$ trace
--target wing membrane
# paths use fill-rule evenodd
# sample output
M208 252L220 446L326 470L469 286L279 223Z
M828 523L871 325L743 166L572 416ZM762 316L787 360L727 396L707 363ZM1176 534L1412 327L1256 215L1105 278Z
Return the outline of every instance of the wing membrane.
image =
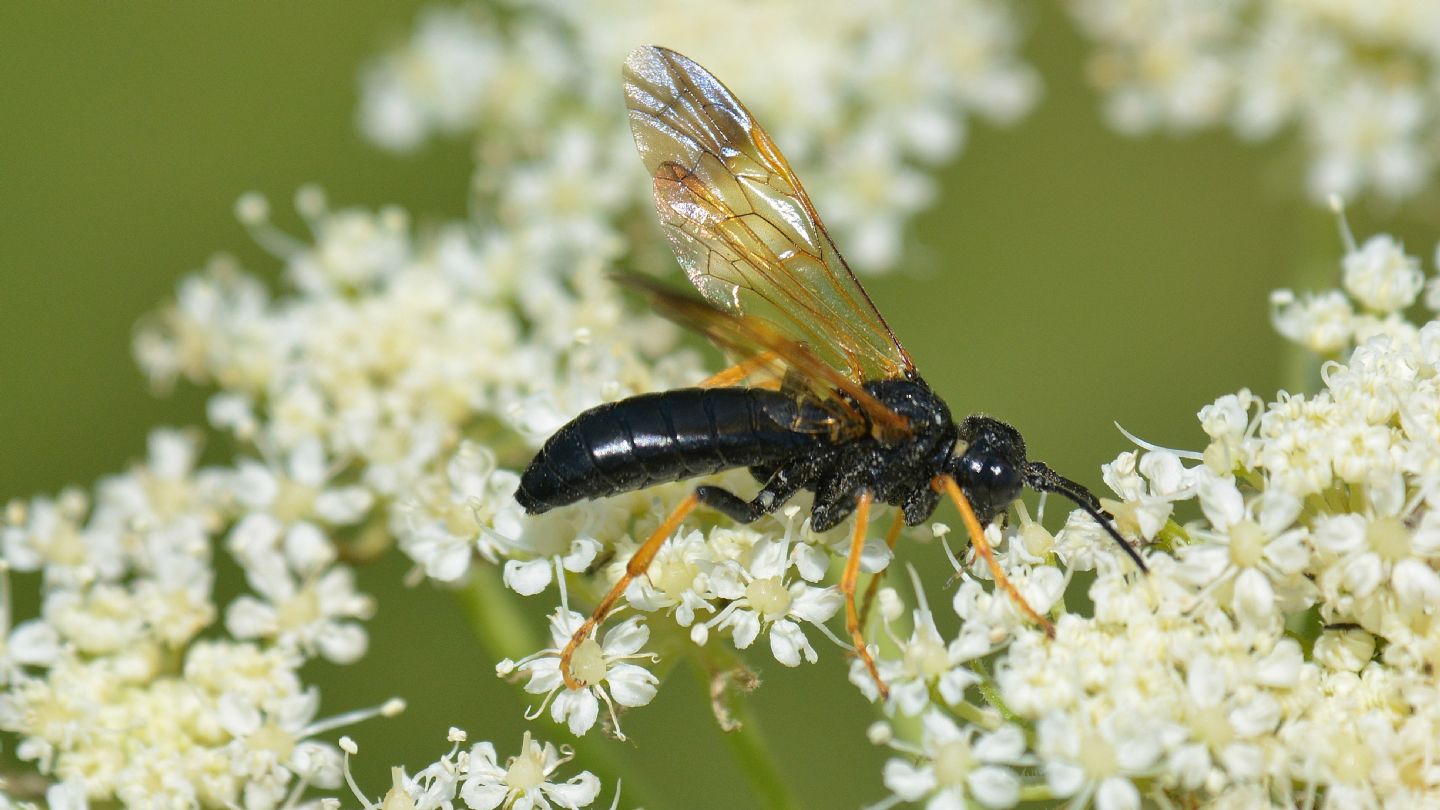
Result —
M652 174L656 206L676 256L701 294L716 307L768 321L788 339L806 345L810 353L854 382L906 375L914 369L913 363L834 246L797 178L766 132L752 118L742 103L706 70L682 55L649 45L632 52L625 65L625 88L632 131L644 162Z
M737 359L751 360L755 365L746 376L767 378L781 383L781 387L824 404L834 418L821 425L811 426L815 430L830 433L833 439L851 438L873 433L883 436L893 436L909 429L906 420L879 402L861 385L827 364L804 345L794 341L763 319L719 308L708 302L678 293L641 276L625 275L616 279L647 294L656 312L707 337L720 348Z

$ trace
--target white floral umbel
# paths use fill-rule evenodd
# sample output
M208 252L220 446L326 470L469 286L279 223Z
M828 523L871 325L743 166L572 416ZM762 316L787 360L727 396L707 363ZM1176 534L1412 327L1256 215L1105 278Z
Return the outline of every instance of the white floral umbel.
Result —
M888 727L882 725L870 733L898 750L917 758L919 765L900 758L888 760L884 769L884 785L894 792L892 798L871 806L870 810L883 810L903 801L924 802L928 810L961 810L969 805L967 796L986 807L1010 808L1019 802L1021 781L1014 769L1034 764L1033 757L1027 756L1024 734L1018 726L1006 723L991 731L982 731L974 725L962 726L938 710L931 710L922 717L922 744L917 747L894 740Z
M448 736L453 745L449 752L411 777L401 768L392 768L392 785L378 802L371 801L355 782L349 771L349 757L358 753L358 745L344 737L340 743L346 754L345 769L351 791L364 809L416 808L420 810L461 806L475 810L549 810L553 807L575 810L590 806L597 800L601 787L600 780L586 770L562 781L557 772L574 757L568 749L533 740L528 731L523 736L519 754L500 762L494 745L488 741L475 744L465 751L459 747L468 739L464 731L452 728Z
M1415 301L1423 285L1416 261L1385 235L1357 245L1347 235L1335 310L1333 337L1317 343L1304 311L1281 311L1276 318L1285 333L1336 358L1323 367L1323 387L1314 395L1283 393L1267 405L1247 390L1222 397L1198 413L1208 444L1196 452L1142 446L1107 465L1104 477L1122 499L1105 502L1123 530L1140 540L1150 571L1139 576L1088 517L1074 517L1050 545L1054 555L1027 572L1095 569L1084 613L1070 594L1057 605L1054 640L1021 632L996 651L964 662L971 687L960 702L940 689L918 695L926 718L921 739L894 743L887 725L873 736L910 756L886 765L887 805L903 799L957 807L946 788L984 806L1008 807L1020 797L1116 810L1154 805L1404 807L1440 803L1440 771L1432 761L1440 695L1432 670L1440 656L1440 512L1440 321L1412 325L1397 312ZM1001 718L1022 728L1024 744L1007 752L1004 791L988 792L962 776L980 773L978 735L1003 727ZM919 649L942 670L950 664L920 613L916 639L880 649L879 667L904 692ZM916 694L905 690L906 701L887 707L901 715L916 711ZM1021 543L1022 526L1008 530L1009 544ZM872 700L876 691L858 676L853 679ZM956 599L963 618L976 600Z
M1428 0L1386 0L1376 3L1335 0L1226 0L1222 2L1153 2L1149 0L1076 0L1068 4L1081 29L1096 45L1088 73L1105 95L1105 114L1115 129L1128 134L1165 130L1184 132L1226 126L1244 140L1261 141L1293 129L1308 154L1307 190L1316 201L1335 193L1352 198L1365 191L1393 200L1413 196L1433 180L1440 123L1434 89L1440 64L1440 6Z
M971 115L1006 124L1025 114L1038 97L1038 81L1017 55L1020 28L1008 4L994 0L922 0L898 5L862 0L829 3L819 15L810 3L788 0L740 14L725 4L680 0L646 4L643 13L623 2L530 3L494 13L479 5L433 8L421 18L409 42L365 71L360 124L372 140L388 148L410 151L433 135L473 134L483 157L476 182L491 211L512 235L533 231L586 250L617 233L618 213L649 208L650 187L633 152L618 89L620 66L629 50L648 42L678 49L707 66L746 101L793 161L853 264L862 269L885 270L898 263L903 225L932 200L936 189L927 171L960 151Z
M102 480L92 496L77 490L8 505L3 526L4 649L0 659L0 727L18 738L13 754L58 782L48 793L54 806L83 807L85 799L127 805L273 808L291 805L307 786L338 787L341 772L338 750L320 735L377 714L394 715L404 707L400 701L319 720L320 694L300 680L299 669L319 651L342 664L354 659L347 651L365 644L365 631L357 624L346 625L343 644L331 645L325 619L366 612L367 598L354 593L347 570L328 555L307 556L315 590L245 592L230 603L226 617L250 616L256 632L222 632L214 626L221 612L213 592L215 552L226 529L242 521L245 511L231 495L238 472L232 468L194 468L199 449L196 431L157 430L150 438L150 458L127 473ZM8 580L13 573L38 577L42 603L40 615L12 627ZM275 582L290 582L285 556L278 545L259 551L284 571ZM268 537L294 536L298 512L279 519ZM253 564L253 555L230 546L236 565Z

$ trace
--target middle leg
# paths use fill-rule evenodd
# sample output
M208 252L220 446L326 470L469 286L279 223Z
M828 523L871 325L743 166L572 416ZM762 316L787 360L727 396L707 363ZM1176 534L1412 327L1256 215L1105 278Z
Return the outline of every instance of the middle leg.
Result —
M778 509L806 485L813 476L809 458L780 467L773 473L752 500L747 501L721 487L708 485L698 486L695 491L700 502L740 523L748 524Z
M855 506L855 528L840 585L841 591L845 598L847 629L851 635L855 650L875 682L882 700L888 699L888 688L879 674L873 658L870 654L863 635L856 606L855 595L861 559L873 495L868 489L860 494Z
M874 599L888 569L874 573L869 581L860 612L860 624L863 628L867 623L870 610ZM901 530L905 524L903 513L897 512L887 533L885 542L888 548L893 552L897 544Z

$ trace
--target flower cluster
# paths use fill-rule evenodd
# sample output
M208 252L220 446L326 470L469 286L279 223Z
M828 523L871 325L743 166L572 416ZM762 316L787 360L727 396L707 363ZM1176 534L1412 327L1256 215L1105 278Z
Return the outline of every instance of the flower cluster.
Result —
M524 596L567 587L593 601L619 577L636 544L691 485L672 485L526 517L515 500L518 472L544 437L575 413L610 399L692 383L703 376L697 354L674 349L675 329L659 318L627 315L601 261L547 276L544 246L456 226L416 237L397 211L329 210L319 190L306 188L296 202L313 230L311 244L274 228L263 200L249 195L238 206L240 217L284 262L291 291L272 296L259 280L222 260L182 283L175 303L137 336L137 357L156 385L181 377L218 387L207 408L213 425L263 452L270 462L241 461L234 472L231 499L247 509L230 532L227 546L245 568L257 593L239 598L226 615L228 628L245 638L264 633L343 662L357 657L351 624L333 621L288 628L301 605L331 620L363 607L347 600L348 568L324 569L341 552L363 556L392 539L426 576L439 583L463 583L477 563L502 565L505 585ZM763 637L776 659L790 667L819 657L803 628L823 628L840 606L834 587L817 587L839 535L818 537L790 509L773 538L753 529L710 523L668 541L651 576L635 582L626 598L636 609L673 615L669 628L700 643L723 634L744 649ZM586 690L561 686L557 656L581 620L562 606L554 622L554 647L501 668L528 677L527 690L544 697L539 707L580 735L594 726L604 704L619 735L617 708L648 704L656 678L643 667L655 658L642 650L650 629L634 620L580 646L578 661L593 660L598 675ZM614 552L610 565L593 570L601 550Z
M1331 806L1421 806L1440 798L1440 773L1429 754L1440 720L1440 688L1432 674L1440 644L1435 618L1440 599L1440 478L1440 320L1415 326L1394 313L1415 299L1425 279L1388 236L1349 247L1342 263L1345 293L1332 293L1350 312L1330 353L1360 342L1324 368L1324 388L1314 395L1282 393L1268 405L1246 390L1220 398L1198 414L1209 443L1198 453L1144 446L1105 466L1105 481L1120 497L1104 503L1125 533L1144 544L1149 574L1138 575L1091 520L1078 511L1055 538L1027 519L1004 533L992 526L993 541L1007 540L1010 569L1037 608L1059 604L1054 641L1009 619L996 622L995 595L966 582L953 600L964 626L948 644L935 630L922 594L910 637L894 633L879 665L893 682L887 713L923 718L919 740L898 740L887 723L871 735L901 752L883 774L894 801L968 797L985 806L1008 807L1026 799L1062 798L1111 810L1201 798L1222 806L1292 806L1322 800ZM1078 597L1042 585L1092 568L1087 611L1064 607ZM852 678L874 700L877 694L857 664Z
M1376 336L1387 335L1403 343L1414 343L1418 330L1402 313L1423 296L1423 305L1433 312L1440 312L1440 284L1433 278L1427 283L1419 260L1405 252L1403 245L1389 234L1377 234L1358 246L1344 218L1338 199L1331 198L1340 218L1341 236L1347 249L1342 265L1342 289L1298 294L1288 289L1276 290L1271 296L1272 323L1281 335L1322 357L1335 357Z
M1260 142L1292 128L1309 154L1308 188L1317 201L1333 193L1352 198L1364 190L1392 200L1410 197L1427 185L1434 175L1437 137L1434 87L1440 63L1440 8L1427 0L1388 0L1376 3L1352 3L1341 0L1225 0L1221 2L1155 2L1151 0L1075 0L1070 5L1078 26L1097 44L1088 69L1092 80L1105 94L1105 111L1114 129L1132 134L1164 129L1183 132L1226 125L1243 139Z
M831 579L848 547L848 526L816 535L798 504L747 527L700 512L664 541L649 569L622 594L620 617L577 646L571 664L585 686L570 690L559 675L559 656L583 618L567 608L571 594L592 603L622 577L627 561L693 484L675 484L526 517L513 502L519 468L545 433L576 410L636 391L684 384L704 375L696 355L673 350L674 331L656 319L627 317L596 263L563 277L523 261L508 236L454 227L415 236L395 212L330 211L310 188L299 195L314 236L308 241L274 230L259 199L242 200L241 217L284 259L290 289L278 294L223 261L183 283L176 303L139 334L136 352L158 385L182 376L219 386L208 407L212 423L252 450L229 467L195 470L195 442L185 434L158 432L150 464L98 487L95 508L78 492L13 506L5 538L8 565L43 572L49 593L42 618L12 629L2 718L23 736L22 754L96 797L159 778L118 767L131 762L76 748L109 738L76 733L88 711L137 723L119 708L131 704L152 724L170 715L153 707L184 684L186 719L209 697L225 744L186 750L222 750L225 779L178 781L201 804L233 800L275 805L298 783L335 784L336 752L316 739L315 693L300 686L293 670L309 655L344 663L362 653L368 600L355 594L339 555L372 553L373 537L392 538L432 580L459 583L479 565L499 564L512 591L560 594L550 645L497 668L538 698L532 709L583 735L605 718L617 737L621 710L648 704L661 682L651 649L731 661L716 645L763 646L784 666L817 659L843 602ZM1054 536L1021 507L1015 525L987 529L1015 585L1033 607L1056 617L1057 639L1047 641L1003 593L985 586L983 566L954 559L962 580L951 603L961 630L944 634L917 581L910 611L896 586L879 590L877 667L891 689L872 737L897 750L883 774L892 802L925 800L1007 807L1023 800L1071 797L1112 809L1195 794L1220 801L1293 803L1311 794L1359 802L1402 801L1440 787L1420 743L1436 724L1427 670L1438 658L1431 617L1440 594L1440 523L1429 509L1440 443L1440 322L1415 327L1397 314L1426 287L1417 265L1384 236L1348 246L1342 265L1347 311L1318 395L1283 394L1267 406L1247 390L1221 398L1199 413L1209 444L1189 454L1142 445L1104 468L1118 527L1143 545L1151 572L1140 577L1091 518L1076 512ZM195 641L219 612L209 605L209 539L220 535L252 586L223 612L232 641ZM454 794L465 781L455 752L436 766ZM883 570L889 549L871 539L861 570ZM874 701L880 692L857 660L851 680ZM543 777L556 759L539 748L534 770ZM1282 330L1305 312L1276 308ZM742 471L714 479L743 488ZM498 775L486 790L508 797Z
M627 575L626 566L695 481L525 515L514 498L520 470L546 435L584 409L636 393L694 384L706 371L669 323L628 310L606 273L666 255L657 238L628 239L647 190L625 131L613 68L637 41L684 45L692 29L743 44L695 54L739 85L797 162L817 164L817 197L863 265L892 264L901 225L931 194L920 166L954 155L970 112L1005 121L1032 103L1035 82L1015 58L1015 23L998 1L928 0L899 11L857 1L816 16L799 3L770 10L795 22L757 28L712 4L665 3L636 23L617 6L544 3L499 12L434 10L421 21L412 43L367 70L363 126L381 144L411 149L434 132L473 134L478 147L477 220L416 231L401 210L335 209L312 187L296 198L309 235L278 230L262 197L242 197L236 213L284 269L278 288L223 258L182 282L175 300L138 331L135 355L157 388L181 379L210 388L207 420L237 448L229 462L200 468L194 432L156 430L147 461L94 487L9 504L0 533L0 728L17 737L16 755L47 777L50 804L295 807L308 788L338 789L355 744L329 745L323 733L401 704L317 720L319 694L298 673L313 658L344 665L364 655L373 600L356 592L350 564L397 546L422 578L455 585L494 565L515 595L559 594L549 640L496 666L535 699L531 709L580 735L650 702L676 659L694 655L716 678L718 716L740 652L759 647L787 667L839 650L835 573L848 554L850 526L814 533L799 503L745 527L701 511L685 520L618 597L614 617L582 640L571 597L592 606ZM1086 513L1075 512L1055 535L1018 504L1018 521L986 530L1012 582L1031 607L1056 619L1054 641L1032 625L976 559L956 557L942 524L906 530L944 545L961 581L942 620L916 577L875 590L868 635L886 693L857 660L850 679L885 715L869 736L897 752L882 771L887 800L951 807L1065 799L1110 810L1201 799L1234 805L1402 806L1437 801L1440 773L1429 753L1440 724L1433 668L1440 663L1440 520L1433 511L1440 452L1440 321L1416 326L1401 314L1419 299L1440 310L1440 285L1385 235L1357 245L1347 232L1341 292L1273 298L1278 331L1326 357L1323 391L1263 401L1247 390L1221 397L1198 414L1207 445L1188 453L1140 444L1105 467L1106 509L1143 550L1150 572L1141 576ZM1420 29L1322 2L1267 5L1254 24L1291 27L1263 38L1274 82L1292 92L1277 113L1207 63L1209 50L1251 35L1194 8L1173 17L1170 39L1145 35L1162 20L1097 0L1076 12L1113 51L1096 70L1116 88L1116 117L1134 127L1176 120L1195 127L1236 106L1245 132L1266 134L1291 119L1330 137L1308 73L1290 87L1292 61L1324 78L1363 49L1365 65L1344 70L1401 94L1428 54ZM599 798L596 776L558 777L571 752L526 738L510 760L454 731L451 751L412 777L396 768L388 794L365 807L584 807ZM1409 192L1392 174L1431 169L1413 146L1426 133L1356 116L1375 128L1362 156L1346 134L1319 186ZM38 580L39 614L17 622L10 610L10 576ZM214 595L215 566L234 562L247 587L222 606ZM891 561L886 541L869 538L859 568L873 576ZM1312 28L1335 39L1317 66L1306 60ZM796 80L773 82L774 62L724 60L762 49ZM753 484L741 470L709 479L742 492ZM559 662L574 640L570 672L583 686L568 687Z
M532 230L574 246L592 246L616 239L623 213L649 210L649 190L630 144L617 74L627 51L649 42L684 50L733 85L793 160L853 263L863 269L884 270L898 262L903 223L932 200L936 188L924 169L952 158L962 146L971 114L1002 124L1025 114L1038 96L1038 81L1016 55L1020 29L1006 4L989 0L925 0L898 7L866 0L830 4L823 15L804 2L771 3L753 11L691 0L647 4L643 13L611 0L597 3L530 3L493 11L480 6L436 7L423 16L409 42L371 66L364 74L361 128L382 147L412 150L433 135L472 135L477 141L479 207L514 234Z
M460 746L468 740L465 732L452 727L448 736L453 747L441 758L410 776L400 767L392 768L392 785L378 801L372 801L349 779L352 792L363 808L411 808L423 810L461 806L475 810L493 810L504 807L519 810L550 810L555 807L571 810L590 806L597 800L601 787L599 779L587 770L560 782L556 772L574 757L569 749L535 741L527 731L522 738L520 753L501 762L492 743L480 742L463 751ZM342 738L347 776L349 757L358 753L358 746L350 738ZM341 805L338 800L326 799L337 808ZM618 790L611 810L618 806Z
M376 709L317 719L320 693L302 682L299 670L313 656L347 664L364 653L367 634L357 622L372 613L371 599L356 592L350 570L338 562L325 533L364 512L364 499L314 479L306 450L298 451L288 467L244 459L232 467L196 468L199 444L196 432L158 430L151 434L149 458L126 473L107 477L90 493L78 489L9 504L0 533L4 556L0 571L0 727L18 738L15 754L55 781L46 794L50 805L83 807L86 800L116 800L132 806L288 807L306 786L337 788L341 772L340 750L318 737L329 729L404 708L398 699ZM223 609L224 633L216 633L221 611L214 592L216 548L223 539L231 558L245 569L250 588ZM15 623L10 598L11 576L34 576L40 584L39 615Z

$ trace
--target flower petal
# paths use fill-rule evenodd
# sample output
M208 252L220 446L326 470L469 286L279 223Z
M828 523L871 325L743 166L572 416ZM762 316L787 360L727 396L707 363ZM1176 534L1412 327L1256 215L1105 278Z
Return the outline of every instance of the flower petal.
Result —
M507 587L524 596L534 595L543 591L550 585L552 577L551 562L547 557L528 561L508 560L504 565L502 578Z

